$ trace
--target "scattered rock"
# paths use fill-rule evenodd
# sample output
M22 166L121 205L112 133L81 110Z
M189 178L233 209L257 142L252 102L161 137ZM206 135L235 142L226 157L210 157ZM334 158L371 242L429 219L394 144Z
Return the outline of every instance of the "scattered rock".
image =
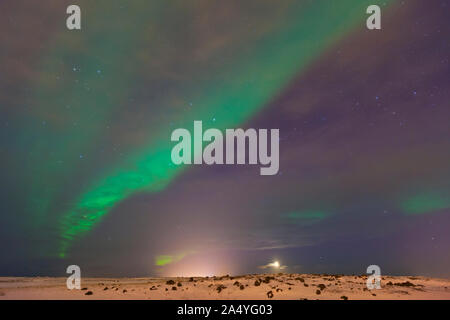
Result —
M218 292L219 293L224 289L227 287L222 284L219 284L216 288L216 289Z
M104 291L108 290L108 287L106 287L103 289Z
M89 289L86 287L85 287L80 290L84 290L82 291Z
M256 286L260 286L260 284L261 284L259 280L255 280L254 285Z
M397 286L408 287L415 287L416 285L408 281L404 282L398 283L393 284Z
M244 285L240 285L239 289L240 287L240 290L244 290L245 286L244 288Z
M166 284L169 285L174 285L175 283L175 281L173 280L170 280L166 281Z
M93 292L92 291L88 291L84 294L87 295L93 295Z
M274 295L272 291L268 291L267 293L267 297L270 299L273 298Z
M305 282L304 278L301 277L298 277L294 279L304 283Z
M125 289L123 289L123 293L126 293L128 291Z
M319 284L317 287L321 290L323 291L326 287L324 284Z
M176 291L174 290L177 290L177 287L173 286L172 289L172 290Z
M321 294L321 290L316 290L316 294L319 295Z
M348 300L348 297L346 296L341 296L340 298L344 300Z
M178 287L181 287L182 285L181 281L180 283L179 281L177 284Z
M274 277L266 276L264 280L261 282L267 283L267 284L271 282L269 281L276 279ZM279 281L281 281L280 279Z

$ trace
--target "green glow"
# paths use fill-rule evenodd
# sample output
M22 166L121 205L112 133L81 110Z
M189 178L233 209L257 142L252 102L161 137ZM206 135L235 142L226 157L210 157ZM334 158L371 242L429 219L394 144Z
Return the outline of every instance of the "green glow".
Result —
M292 223L300 225L309 225L314 224L332 215L332 213L328 211L322 210L303 210L301 211L297 211L291 212L285 215L286 218Z
M184 94L192 96L196 91L195 106L191 111L174 116L181 127L190 128L194 120L203 120L206 129L208 125L222 130L239 126L265 107L279 92L288 85L291 79L306 68L309 63L354 26L363 27L362 21L366 18L365 10L369 4L380 4L386 1L341 0L333 6L328 2L317 1L305 2L305 6L294 6L289 16L273 30L246 46L246 50L238 51L231 67L226 65L188 88ZM98 174L84 190L74 199L75 203L65 213L60 221L60 235L62 239L59 250L59 255L64 258L72 241L92 229L118 203L138 192L158 192L164 190L173 179L185 168L170 165L170 152L173 145L170 141L170 132L165 129L153 130L147 143L120 164L114 164ZM99 123L94 121L92 127L92 131L73 138L74 148L70 156L82 149L89 143ZM144 14L132 18L136 25L130 34L135 34L127 42L135 45L142 33L138 31L150 18ZM130 30L120 36L112 32L108 37L112 42L105 42L97 49L108 57L115 40L129 37ZM119 91L122 95L127 91L121 90L132 77L130 75L107 90L112 92ZM54 99L62 101L66 98L75 100L75 90L68 88ZM110 57L115 65L119 66L129 53L126 49L121 54ZM96 101L100 109L114 105L115 98ZM52 191L42 199L43 210L51 203ZM170 97L158 107L170 109L172 101ZM91 64L90 57L96 55L90 51L85 64ZM163 259L156 259L161 263L169 261L168 255ZM138 8L143 12L151 11L151 7ZM86 96L86 103L92 103L91 96ZM104 114L100 112L95 118L103 119ZM213 123L206 123L213 118L218 119ZM169 128L168 122L160 127ZM140 68L137 61L133 69ZM119 17L118 13L112 16Z
M401 205L406 214L410 215L423 214L432 212L448 208L450 208L450 197L438 194L424 193L425 194L420 194L410 198L406 199Z
M321 220L325 218L330 215L330 213L323 211L301 211L299 212L293 212L288 214L287 217L291 219L306 220Z
M163 266L180 261L181 260L187 255L190 254L187 252L185 253L183 253L175 255L159 255L155 257L155 265L158 266Z
M172 256L168 255L159 255L161 256L157 256L155 259L156 262L154 263L158 266L163 266L167 264L170 264L173 260Z

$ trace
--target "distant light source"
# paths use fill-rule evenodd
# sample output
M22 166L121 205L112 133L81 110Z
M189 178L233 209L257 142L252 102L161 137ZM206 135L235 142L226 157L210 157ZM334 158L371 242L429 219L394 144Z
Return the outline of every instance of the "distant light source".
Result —
M274 261L274 262L268 264L268 266L274 268L278 268L280 267L280 263L278 261Z
M265 265L259 266L259 268L264 269L269 268L278 269L282 270L287 268L287 266L285 265L281 265L279 261L274 261Z

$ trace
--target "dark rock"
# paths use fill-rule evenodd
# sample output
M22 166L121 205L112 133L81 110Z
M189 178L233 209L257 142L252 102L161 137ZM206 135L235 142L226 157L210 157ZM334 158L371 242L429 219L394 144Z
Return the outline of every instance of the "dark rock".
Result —
M324 284L319 284L317 287L321 290L323 291L326 287Z
M276 279L274 277L266 276L264 280L262 282L266 283L267 284L271 282L269 281Z
M415 287L416 285L408 281L404 282L398 283L393 284L397 286L408 287Z
M217 286L216 289L218 292L219 293L224 289L227 287L222 284L221 284Z

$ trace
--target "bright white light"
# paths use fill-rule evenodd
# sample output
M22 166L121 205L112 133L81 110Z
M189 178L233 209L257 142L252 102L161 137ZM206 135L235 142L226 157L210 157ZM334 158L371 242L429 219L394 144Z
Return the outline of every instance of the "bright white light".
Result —
M286 265L282 265L279 261L274 261L265 265L259 266L259 268L264 269L270 268L282 270L286 269L287 267Z
M274 261L274 262L268 264L269 267L278 268L280 267L280 263L278 261Z

